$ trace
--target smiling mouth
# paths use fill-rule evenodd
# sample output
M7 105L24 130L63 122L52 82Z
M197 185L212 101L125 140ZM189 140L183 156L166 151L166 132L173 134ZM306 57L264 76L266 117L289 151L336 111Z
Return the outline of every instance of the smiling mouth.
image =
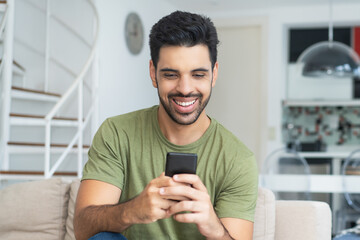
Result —
M187 102L183 102L174 100L174 102L178 105L183 107L187 107L192 105L196 102L196 98L195 100Z

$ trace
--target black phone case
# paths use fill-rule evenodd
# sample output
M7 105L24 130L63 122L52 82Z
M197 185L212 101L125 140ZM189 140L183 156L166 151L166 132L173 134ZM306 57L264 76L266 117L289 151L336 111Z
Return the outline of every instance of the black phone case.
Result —
M180 153L168 152L166 160L165 175L171 177L176 174L186 173L187 174L196 174L197 160L197 154L189 153Z

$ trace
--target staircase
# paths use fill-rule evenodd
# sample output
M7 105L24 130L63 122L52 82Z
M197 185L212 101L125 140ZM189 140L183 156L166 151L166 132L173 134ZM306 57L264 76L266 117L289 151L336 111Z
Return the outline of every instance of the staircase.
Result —
M96 67L94 63L98 33L98 15L96 9L91 0L77 0L70 3L80 7L92 10L94 22L93 38L90 42L59 16L55 13L59 8L54 5L63 1L46 0L45 7L35 5L33 1L23 0L23 5L44 15L46 30L44 52L37 50L30 44L14 37L14 12L18 6L20 11L23 6L13 0L6 1L0 1L0 12L2 16L0 28L0 38L3 51L0 63L1 118L0 153L0 181L17 180L30 180L48 178L55 176L76 178L81 176L84 156L87 154L92 136L89 132L89 122L94 120L95 105L97 97L96 90ZM61 59L54 54L58 48L52 51L52 43L49 31L58 25L67 32L71 38L88 48L85 61L81 63L75 61L75 65L81 66L78 71L74 71L74 67L66 65L69 61ZM34 58L41 58L44 63L44 81L37 90L34 86L40 83L32 84L35 78L33 72L23 62L33 65L29 59L23 58L23 54L18 54L22 60L14 59L14 48L35 54ZM71 76L72 80L65 89L61 89L57 92L49 91L52 72L54 68L61 69L64 75ZM59 71L52 75L58 75Z

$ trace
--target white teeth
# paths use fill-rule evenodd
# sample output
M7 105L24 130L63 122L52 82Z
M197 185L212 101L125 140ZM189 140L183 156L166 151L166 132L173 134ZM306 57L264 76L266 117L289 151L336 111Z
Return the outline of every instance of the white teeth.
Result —
M175 103L179 105L184 107L189 106L195 103L196 100L194 100L190 102L181 102L175 101Z

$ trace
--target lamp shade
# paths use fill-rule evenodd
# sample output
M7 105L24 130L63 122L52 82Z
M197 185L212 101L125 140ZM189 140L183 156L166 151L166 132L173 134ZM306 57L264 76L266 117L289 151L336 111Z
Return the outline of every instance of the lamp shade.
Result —
M347 78L357 76L359 76L360 71L359 68L359 58L355 51L346 45L342 43L333 41L324 41L315 44L307 48L299 57L297 61L302 67L302 75L308 77L330 77Z

